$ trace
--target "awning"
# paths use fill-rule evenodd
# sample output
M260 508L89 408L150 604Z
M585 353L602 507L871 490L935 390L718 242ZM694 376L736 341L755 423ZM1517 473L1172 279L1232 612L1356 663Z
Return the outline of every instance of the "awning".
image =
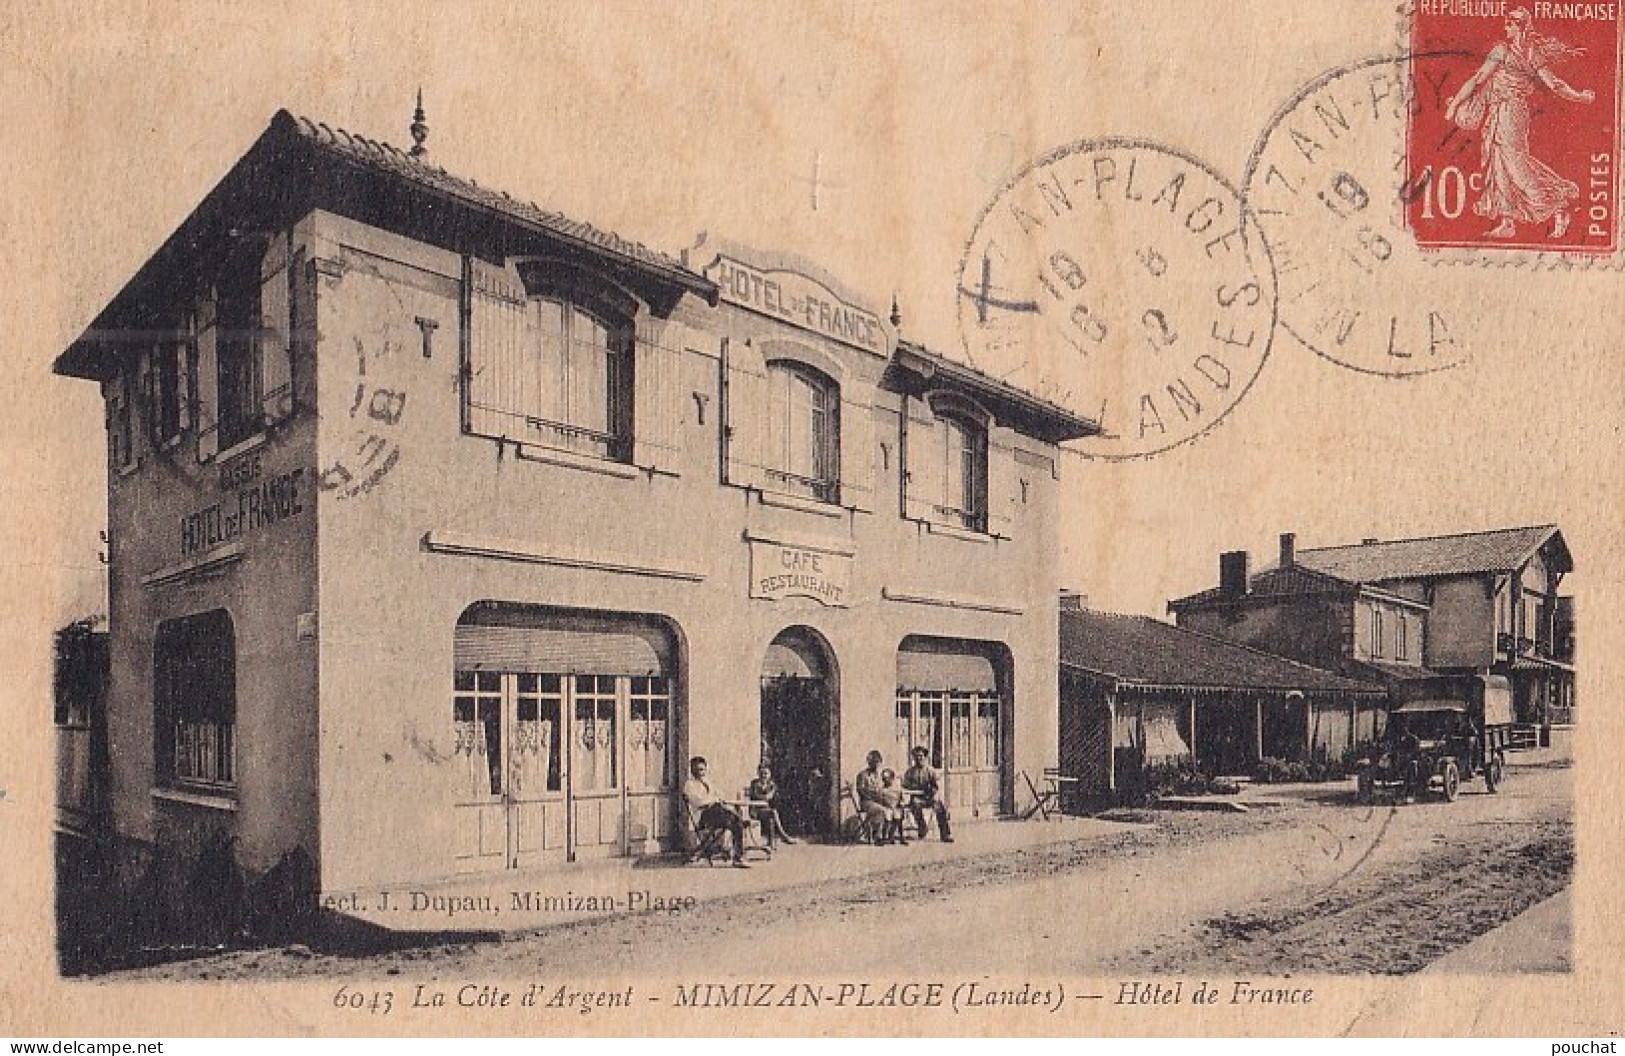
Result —
M1519 657L1511 663L1510 670L1517 672L1532 671L1555 671L1573 674L1575 669L1572 665L1549 659L1537 657Z
M968 653L926 652L900 650L897 661L897 684L899 689L907 691L948 691L994 693L998 690L993 664L984 656Z
M456 669L528 673L651 676L670 675L674 669L669 635L659 627L629 618L573 616L523 606L481 605L467 611L454 631L454 661Z
M1144 740L1144 755L1147 762L1181 758L1192 754L1179 729L1177 712L1174 704L1162 702L1147 702L1143 714Z

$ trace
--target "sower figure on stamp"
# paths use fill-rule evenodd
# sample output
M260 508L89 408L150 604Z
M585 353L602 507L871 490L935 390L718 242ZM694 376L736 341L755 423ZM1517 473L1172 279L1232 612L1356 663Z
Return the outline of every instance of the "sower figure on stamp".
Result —
M1553 74L1549 66L1583 52L1535 31L1528 10L1519 7L1510 14L1505 25L1507 43L1494 45L1480 68L1459 89L1446 108L1446 118L1469 130L1482 126L1483 191L1474 208L1475 214L1500 221L1487 236L1504 239L1516 237L1516 223L1541 224L1552 218L1551 239L1562 238L1570 224L1569 203L1580 195L1577 183L1563 177L1531 154L1529 142L1531 113L1527 98L1543 86L1565 101L1589 105L1596 98L1593 90L1577 91Z
M713 790L707 781L708 763L704 757L696 756L690 762L691 777L684 785L684 796L687 807L698 828L726 831L731 836L733 866L740 868L749 868L744 859L746 821Z
M910 752L912 764L905 772L902 779L903 787L916 793L910 805L921 839L925 837L926 829L924 810L929 807L935 812L941 842L952 842L949 811L941 796L940 776L929 764L929 753L926 747L916 746Z

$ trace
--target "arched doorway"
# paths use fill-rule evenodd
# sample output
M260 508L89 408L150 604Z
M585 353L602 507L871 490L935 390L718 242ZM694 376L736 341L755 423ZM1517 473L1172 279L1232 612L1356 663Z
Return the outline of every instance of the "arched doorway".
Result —
M806 627L792 627L781 632L766 649L761 676L761 760L771 766L780 791L779 810L787 829L794 835L824 835L832 830L835 816L837 705L837 678L831 650L821 636Z

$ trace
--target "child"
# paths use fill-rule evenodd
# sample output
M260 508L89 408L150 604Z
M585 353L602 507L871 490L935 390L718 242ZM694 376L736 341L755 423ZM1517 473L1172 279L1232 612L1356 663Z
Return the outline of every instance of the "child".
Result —
M903 832L904 806L907 796L895 771L889 768L882 771L882 786L880 797L888 809L885 829L878 843L883 844L898 843L906 846L908 842Z

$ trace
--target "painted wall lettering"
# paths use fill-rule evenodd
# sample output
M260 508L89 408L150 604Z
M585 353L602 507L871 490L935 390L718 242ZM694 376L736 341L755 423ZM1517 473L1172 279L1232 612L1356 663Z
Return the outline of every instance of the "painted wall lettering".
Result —
M852 346L879 353L885 353L887 338L878 317L872 313L842 300L816 280L796 272L755 268L719 254L704 270L706 277L717 283L723 300L770 316Z
M203 553L257 530L299 515L303 512L304 468L299 468L236 490L233 496L180 518L180 552L182 557ZM256 459L253 474L258 475L258 464ZM224 468L221 479L228 479Z

